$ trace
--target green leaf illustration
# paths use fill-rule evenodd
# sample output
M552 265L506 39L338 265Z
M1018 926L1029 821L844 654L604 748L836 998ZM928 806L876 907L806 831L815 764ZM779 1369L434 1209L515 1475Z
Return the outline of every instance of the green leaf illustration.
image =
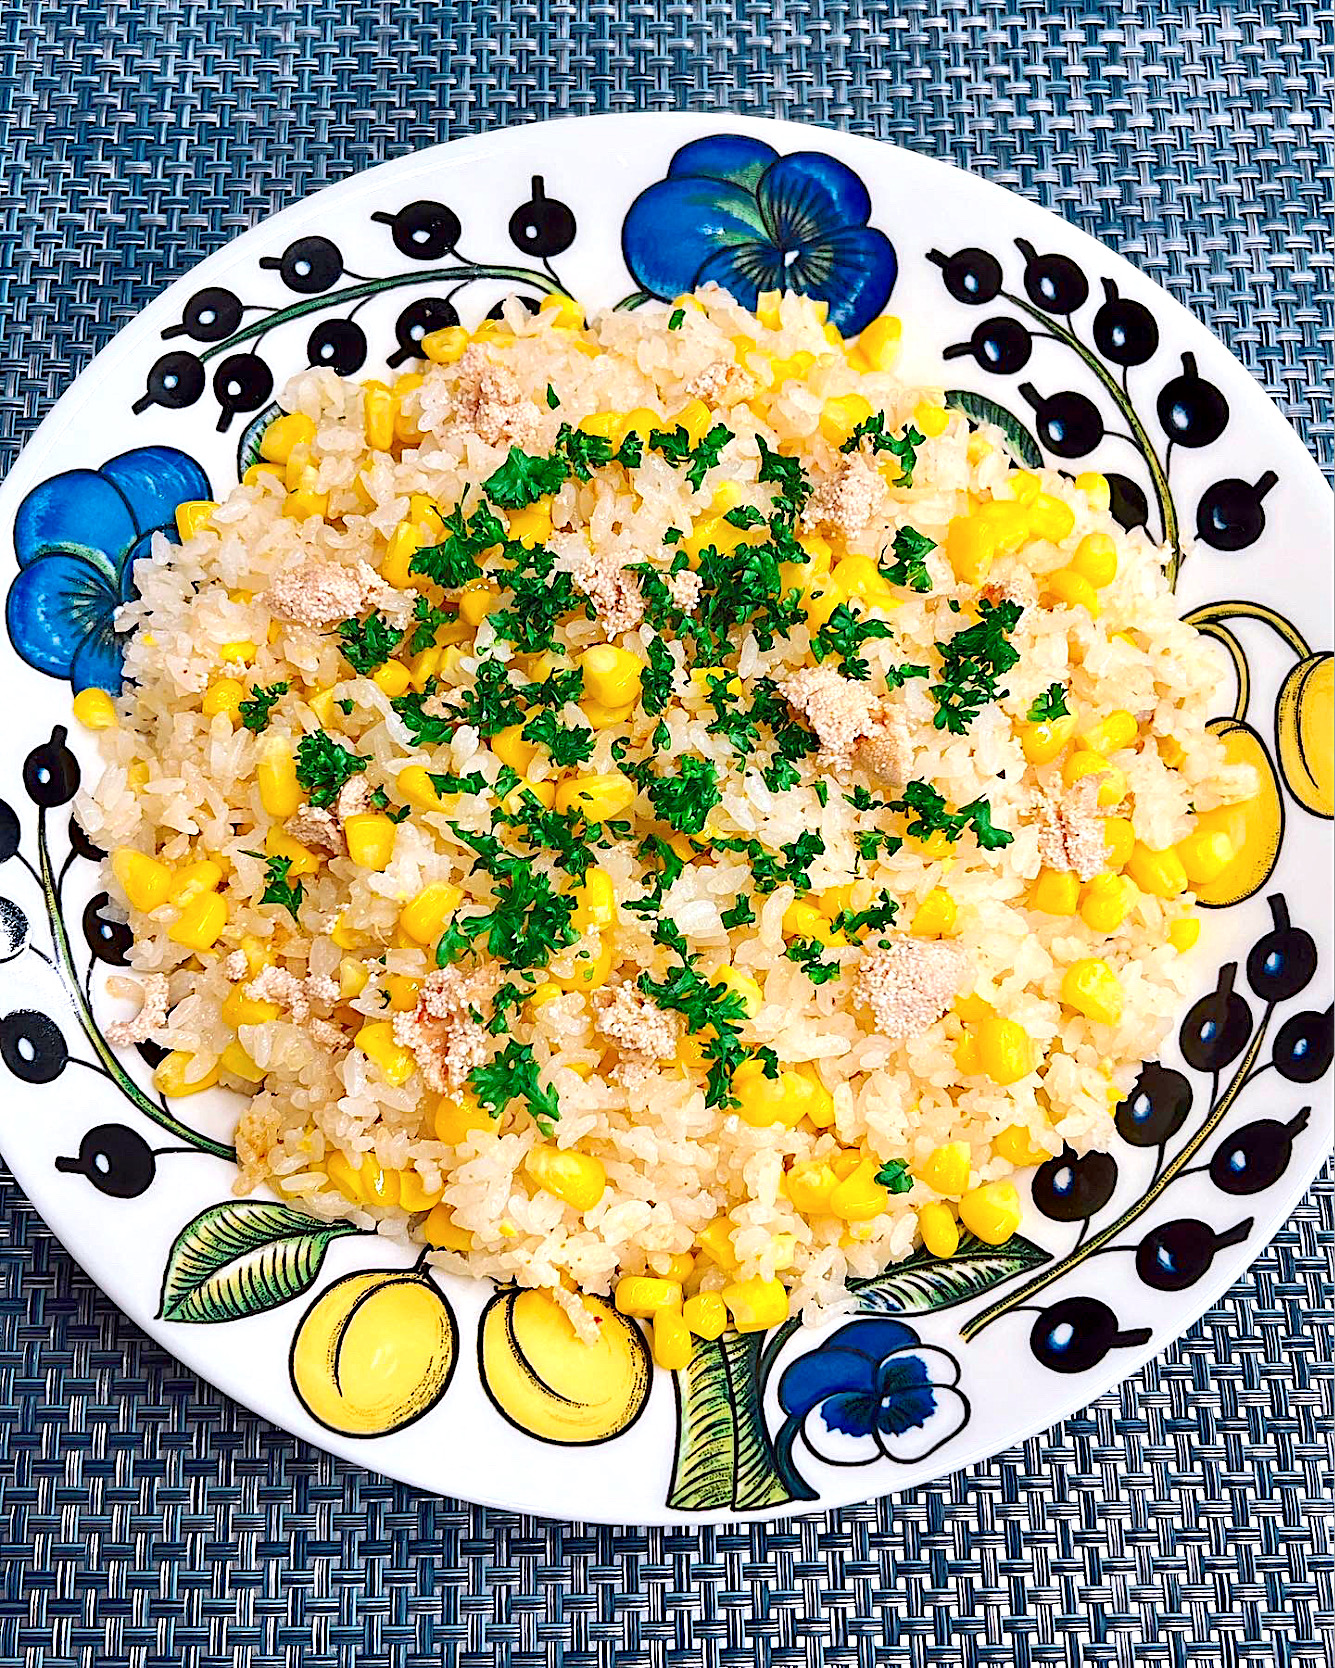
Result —
M172 1245L164 1273L158 1318L189 1323L215 1323L257 1314L280 1305L305 1292L314 1282L331 1239L360 1231L347 1222L323 1222L279 1203L231 1201L208 1207L185 1226Z
M965 390L948 390L945 395L945 402L948 408L961 411L974 423L988 423L999 427L1005 435L1012 451L1018 460L1030 469L1043 467L1043 455L1036 439L1024 423L1009 410L981 395Z
M1052 1254L1018 1234L999 1246L991 1246L967 1233L962 1235L958 1251L948 1259L939 1259L920 1248L910 1258L865 1281L849 1281L850 1289L856 1293L858 1312L897 1314L945 1309L965 1302L1049 1261Z
M260 444L265 431L275 419L284 414L283 409L278 403L272 402L259 411L246 426L241 435L238 445L238 480L242 477L248 468L261 461Z
M677 1375L678 1439L668 1505L681 1511L731 1508L750 1512L782 1504L793 1498L777 1469L774 1451L762 1414L760 1384L757 1371L762 1334L729 1334L718 1341L694 1340L691 1362Z

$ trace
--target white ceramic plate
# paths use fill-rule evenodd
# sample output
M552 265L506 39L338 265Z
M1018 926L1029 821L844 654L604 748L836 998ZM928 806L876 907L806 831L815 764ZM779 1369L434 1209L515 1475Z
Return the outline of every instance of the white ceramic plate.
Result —
M123 1309L177 1357L263 1416L358 1463L440 1493L563 1517L639 1523L779 1515L911 1486L1003 1449L1086 1403L1184 1333L1281 1225L1321 1164L1329 1139L1331 797L1330 498L1315 466L1259 387L1198 323L1115 254L1046 212L964 173L892 147L815 129L734 119L636 115L570 121L465 140L382 165L272 217L173 285L115 339L49 414L0 493L9 626L0 764L8 805L0 819L0 1051L9 1073L0 1142L20 1183L66 1246ZM133 557L182 500L226 492L285 378L310 359L371 375L455 309L470 324L506 295L564 288L592 309L714 277L744 294L747 278L823 294L847 334L885 307L905 320L905 376L949 387L953 404L1008 421L1020 450L1063 468L1109 473L1123 517L1178 542L1180 600L1233 655L1242 687L1219 725L1262 770L1267 791L1196 952L1198 1000L1124 1108L1113 1154L1038 1171L1021 1237L996 1251L969 1240L949 1264L919 1256L863 1289L857 1322L701 1343L684 1373L651 1372L633 1327L615 1335L595 1367L573 1367L537 1319L487 1284L409 1274L392 1244L312 1225L277 1204L229 1202L231 1107L220 1093L161 1106L145 1059L111 1052L98 1032L104 978L124 946L96 911L96 868L68 835L75 770L95 768L95 750L69 716L73 684L114 680L118 652L108 622ZM342 1401L310 1393L289 1357L316 1354L360 1295L337 1360ZM837 1395L847 1428L836 1443L824 1416Z

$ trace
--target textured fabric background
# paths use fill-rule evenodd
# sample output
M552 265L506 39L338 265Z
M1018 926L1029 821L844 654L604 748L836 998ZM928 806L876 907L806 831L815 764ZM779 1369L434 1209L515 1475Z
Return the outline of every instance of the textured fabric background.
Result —
M1330 1657L1331 1182L1322 1181L1246 1278L1167 1356L1057 1430L928 1490L770 1529L639 1531L553 1525L424 1497L316 1453L207 1390L128 1324L63 1254L7 1177L0 1191L0 1663L104 1665L562 1665L566 1668L880 1668L1050 1664L1315 1668ZM1330 467L1331 256L1329 239L1331 11L1305 3L1067 5L1019 0L744 0L462 5L13 0L0 11L0 445L6 462L92 354L167 281L271 210L371 162L454 135L566 113L643 109L739 110L831 123L948 158L1039 200L1119 248L1224 335Z

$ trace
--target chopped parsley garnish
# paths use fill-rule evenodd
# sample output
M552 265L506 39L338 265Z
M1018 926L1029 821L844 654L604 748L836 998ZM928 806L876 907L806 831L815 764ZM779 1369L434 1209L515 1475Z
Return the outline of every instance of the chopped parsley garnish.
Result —
M298 918L298 913L303 897L303 883L299 880L289 883L288 876L293 858L286 856L268 856L255 850L246 854L265 860L265 887L258 901L260 905L273 904L286 908L295 922Z
M238 709L243 725L254 734L261 733L267 726L274 706L290 687L288 681L280 681L266 688L256 686L250 697L239 702Z
M479 772L472 772L462 776L453 774L428 772L428 777L435 792L442 797L452 793L465 793L480 794L487 790L486 778Z
M546 402L549 409L555 410L560 406L561 402L553 386L549 383L546 389Z
M1021 605L1009 599L995 605L985 597L978 602L979 620L945 642L936 645L941 658L940 681L928 689L937 705L934 726L961 735L985 705L1007 694L998 680L1019 662L1020 654L1007 639L1023 613Z
M514 1099L522 1099L543 1135L550 1136L554 1124L561 1116L558 1096L553 1089L540 1084L538 1063L530 1045L511 1040L495 1059L471 1069L468 1079L469 1086L479 1103L487 1108L493 1118L499 1118Z
M668 321L668 329L672 331L676 331L680 329L684 321L686 311L682 308L675 308L671 314Z
M354 710L355 704L354 700L350 698L339 698L335 703L346 716L351 714Z
M892 1194L901 1194L911 1191L915 1181L909 1171L908 1161L902 1158L887 1160L876 1172L875 1180Z
M700 487L708 470L716 466L723 449L733 437L732 431L722 424L715 424L694 448L692 460L686 476L689 485L695 490Z
M343 621L339 628L341 651L355 672L364 676L369 675L390 659L404 636L403 631L392 627L377 611L370 614L362 621L351 619Z
M421 548L414 553L409 562L409 573L421 573L446 589L460 588L480 579L483 571L481 557L495 546L505 544L506 534L503 524L490 508L483 505L468 519L458 505L443 517L444 536L437 545Z
M901 800L890 802L890 808L912 815L906 831L911 838L927 839L939 831L952 844L971 827L980 846L987 850L998 849L1010 844L1015 836L1008 831L996 828L992 822L990 803L985 799L979 798L951 813L941 793L927 782L916 780L906 785Z
M544 456L527 453L521 447L511 445L505 462L482 483L482 490L494 504L507 509L527 508L541 498L557 492L568 477L568 467L564 459L556 455Z
M869 664L859 653L862 645L870 641L887 639L893 636L892 628L884 621L862 617L847 602L840 602L829 617L818 629L811 641L811 653L819 664L832 654L841 657L843 675L858 681L865 681L869 676Z
M676 668L674 659L662 637L654 637L648 645L648 663L641 673L641 702L646 713L654 717L663 712L672 696Z
M341 787L355 775L365 771L370 762L370 757L357 754L335 741L325 731L317 731L303 737L296 750L295 767L297 778L313 806L326 807L333 803Z
M715 765L693 754L681 757L676 772L651 779L646 785L648 796L656 812L674 829L682 833L695 834L704 830L710 810L720 803L722 795L718 786Z
M905 527L897 530L887 562L884 551L879 566L882 576L890 583L908 587L916 592L923 593L932 591L932 582L925 563L925 556L937 546L935 542L911 527Z
M545 748L549 754L553 764L560 768L566 768L586 762L593 753L596 741L594 733L585 726L571 727L563 725L556 711L547 707L526 721L522 733L523 739Z
M813 490L798 459L786 457L777 452L770 450L763 436L756 435L761 458L758 480L763 483L772 483L777 487L776 498L780 506L791 519L801 512Z
M1070 710L1067 704L1064 687L1059 682L1053 682L1046 690L1032 701L1027 714L1028 721L1032 723L1050 722L1064 716L1068 716Z
M822 779L816 779L811 785L822 808L828 804L828 783Z
M731 930L755 923L757 918L749 895L741 894L733 905L721 913L721 921L726 929Z
M726 512L723 519L730 525L741 530L764 524L766 518L756 507L748 505L740 505Z
M456 617L450 610L436 607L427 596L420 594L414 600L413 615L415 626L409 645L410 652L417 655L434 646L437 629Z
M916 449L924 443L924 436L910 424L900 437L887 432L884 412L878 412L858 423L847 440L839 447L842 453L856 452L864 441L869 442L874 453L888 452L896 458L900 467L900 476L897 485L907 487L912 485L913 470L916 462Z
M682 935L667 921L659 921L654 937L678 956L680 965L659 981L646 972L639 977L638 988L662 1007L683 1014L689 1031L702 1036L702 1051L711 1062L707 1077L706 1103L710 1106L732 1105L731 1082L733 1073L746 1058L755 1056L775 1062L772 1050L749 1051L740 1039L741 1028L747 1016L743 996L721 983L711 983L701 975Z
M821 985L839 976L842 969L837 961L829 962L823 961L822 954L825 947L818 939L799 937L792 938L785 950L786 958L802 968L813 985Z
M872 929L880 930L892 926L899 910L899 902L883 890L875 902L866 909L859 911L842 910L837 913L832 923L833 928L851 937L860 935Z

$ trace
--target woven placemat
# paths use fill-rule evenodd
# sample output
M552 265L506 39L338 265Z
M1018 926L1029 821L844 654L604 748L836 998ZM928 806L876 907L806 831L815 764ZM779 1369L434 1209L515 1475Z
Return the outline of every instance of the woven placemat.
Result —
M1064 1425L994 1460L907 1496L769 1528L646 1531L567 1527L429 1498L308 1449L205 1388L129 1324L59 1249L7 1175L0 1186L0 1664L247 1665L646 1668L878 1668L1048 1664L1315 1668L1330 1657L1331 1180L1321 1181L1245 1279L1168 1355ZM162 285L266 213L369 163L454 135L559 114L638 109L734 110L827 122L954 160L1043 202L1122 251L1223 335L1331 467L1331 336L1329 8L1305 4L1045 4L1022 0L722 0L446 5L13 0L0 14L0 292L6 324L0 378L0 450L6 463L78 369Z

